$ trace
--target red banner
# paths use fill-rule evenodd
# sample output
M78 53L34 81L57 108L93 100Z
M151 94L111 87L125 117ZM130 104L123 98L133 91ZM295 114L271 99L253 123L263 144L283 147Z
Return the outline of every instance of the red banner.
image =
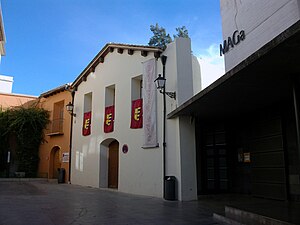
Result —
M90 135L91 131L91 112L88 112L84 113L83 125L82 134L84 136Z
M135 129L142 128L143 126L143 99L138 99L133 101L132 102L131 120L131 123L130 128Z
M104 127L104 132L106 133L113 132L114 128L114 104L113 106L109 106L105 108Z

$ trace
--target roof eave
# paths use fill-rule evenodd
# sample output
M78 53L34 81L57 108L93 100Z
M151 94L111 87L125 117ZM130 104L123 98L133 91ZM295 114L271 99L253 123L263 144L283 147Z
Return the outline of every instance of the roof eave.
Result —
M53 89L50 90L39 95L41 96L38 97L43 98L41 97L46 98L48 97L64 91L67 89L65 88L71 85L69 84L65 84L63 85L62 85Z
M80 84L82 81L83 77L87 77L91 70L95 71L94 70L95 68L99 63L99 61L101 57L105 57L108 53L109 52L109 48L128 49L136 50L140 51L144 51L157 52L161 53L164 51L163 50L157 47L148 46L136 45L121 44L111 43L107 43L94 58L88 65L80 74L75 80L71 86L73 88L77 88Z

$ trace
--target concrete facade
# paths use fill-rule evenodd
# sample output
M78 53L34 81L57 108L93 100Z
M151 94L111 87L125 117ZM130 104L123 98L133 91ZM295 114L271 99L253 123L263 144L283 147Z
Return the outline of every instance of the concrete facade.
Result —
M245 39L233 47L230 47L228 52L224 55L225 59L225 72L229 71L278 35L300 19L300 4L299 0L278 0L274 1L266 0L220 0L221 8L222 24L223 40L228 41L228 36L233 40L233 35L236 30L238 31L245 30ZM224 48L224 43L222 43L222 44Z
M89 71L86 76L84 72L74 81L73 85L76 90L74 104L74 118L73 129L71 183L95 187L108 188L108 152L109 146L113 141L117 141L119 145L118 184L118 191L122 192L159 197L163 197L163 158L162 123L163 119L162 104L162 95L157 91L157 125L158 147L147 149L143 148L143 129L130 129L131 107L133 89L132 80L137 79L143 79L142 63L155 57L158 52L167 56L166 69L166 91L176 91L176 100L167 97L166 105L168 113L200 90L202 86L194 88L194 83L200 83L200 70L199 65L194 59L191 53L190 39L179 38L169 45L164 52L159 49L142 46L119 45L107 44L109 51L103 58L98 54L84 71ZM166 176L176 176L176 197L180 200L188 200L197 199L195 167L196 163L193 157L195 153L194 136L190 129L194 126L191 118L168 120L166 126ZM103 133L104 110L108 99L107 89L114 91L115 118L114 123L114 131L110 133ZM82 136L83 118L85 103L85 97L88 93L90 97L92 114L91 121L91 134L87 136ZM157 74L162 73L162 66L159 57L156 62L156 68ZM102 62L96 65L94 69L90 70L92 64L98 60ZM122 148L126 143L129 152L123 153ZM185 127L187 132L181 132L180 127ZM149 53L143 55L144 50ZM135 49L132 53L129 49Z

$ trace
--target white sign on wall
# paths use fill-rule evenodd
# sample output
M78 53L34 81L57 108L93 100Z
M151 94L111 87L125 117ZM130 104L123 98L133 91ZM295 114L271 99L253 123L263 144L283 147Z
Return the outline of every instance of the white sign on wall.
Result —
M69 162L69 153L62 153L62 162Z

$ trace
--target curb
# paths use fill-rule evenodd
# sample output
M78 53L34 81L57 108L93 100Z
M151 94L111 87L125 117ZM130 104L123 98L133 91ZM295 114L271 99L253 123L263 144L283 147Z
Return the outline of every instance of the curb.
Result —
M46 182L49 180L46 178L0 178L0 182L39 182L44 181L42 182Z

